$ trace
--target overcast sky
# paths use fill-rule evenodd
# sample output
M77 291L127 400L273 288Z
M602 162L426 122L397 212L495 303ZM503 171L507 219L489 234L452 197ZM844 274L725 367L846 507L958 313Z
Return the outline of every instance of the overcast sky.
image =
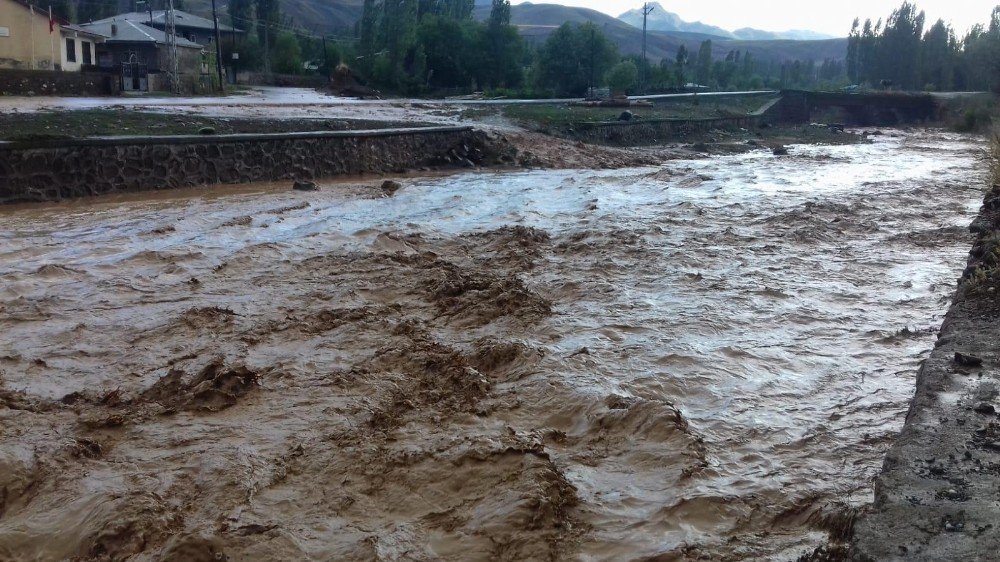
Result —
M766 0L754 2L743 0L666 0L661 2L665 9L678 14L686 21L698 21L731 30L748 27L772 31L784 31L790 29L806 29L838 36L846 36L855 17L878 19L886 18L903 0ZM917 6L926 12L929 25L941 17L952 24L961 35L974 23L986 23L994 6L1000 4L1000 0L916 0ZM592 8L616 16L627 10L641 6L642 2L615 0L534 0L534 3L555 3Z

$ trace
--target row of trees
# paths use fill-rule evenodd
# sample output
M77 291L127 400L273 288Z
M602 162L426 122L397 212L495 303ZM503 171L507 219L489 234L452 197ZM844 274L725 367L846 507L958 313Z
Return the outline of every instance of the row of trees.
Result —
M413 93L436 89L501 88L517 88L522 87L526 48L515 27L510 24L510 0L493 0L489 19L482 23L472 20L473 0L365 0L362 18L358 26L357 69L379 87Z
M926 16L914 3L904 2L885 21L855 20L849 38L847 58L847 74L852 83L889 86L913 90L1000 90L998 75L1000 68L1000 6L994 9L987 25L977 24L960 40L954 30L941 19L926 29Z
M843 61L827 60L818 63L812 60L793 60L789 61L759 60L748 51L729 50L723 58L715 58L712 40L702 42L697 53L693 55L682 44L673 60L663 59L658 66L649 67L644 74L649 77L648 84L652 89L680 88L691 85L701 86L717 90L776 88L814 88L835 87L846 83L846 73Z
M493 0L488 20L479 23L472 18L476 0L364 0L362 16L351 39L326 40L293 24L281 11L281 0L229 0L227 23L249 32L238 42L223 40L223 59L230 62L238 52L238 69L293 74L314 71L327 74L343 61L377 88L409 94L463 92L478 90L515 90L518 95L559 96L582 96L590 89L607 85L617 91L634 89L642 75L646 91L660 91L683 88L691 82L718 90L771 87L811 87L824 82L845 82L843 66L836 62L793 61L785 63L755 60L749 52L731 51L716 60L711 41L705 41L696 54L681 46L674 59L651 64L637 56L622 57L616 45L594 23L567 23L553 32L542 46L528 46L511 23L510 0ZM75 7L74 0L54 0L69 19L82 21L114 14L117 0L88 0ZM149 0L155 10L163 7L167 0ZM183 0L173 0L176 8L183 9Z

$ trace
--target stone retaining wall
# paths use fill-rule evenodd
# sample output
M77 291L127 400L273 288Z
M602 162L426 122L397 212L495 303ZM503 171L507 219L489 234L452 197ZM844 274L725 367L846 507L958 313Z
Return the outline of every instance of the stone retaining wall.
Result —
M99 96L119 94L120 90L119 77L113 73L95 72L68 72L45 70L0 69L0 95L76 96L95 95Z
M309 179L350 174L398 172L419 167L478 164L490 157L485 135L468 127L441 127L437 128L247 135L157 137L125 137L10 143L0 143L0 204L30 201L50 201L109 193L165 189L189 186L273 180Z
M666 119L597 123L580 123L575 125L572 137L582 142L620 146L636 146L656 144L679 138L691 133L716 129L749 128L755 127L761 123L763 118L757 114L739 117L702 119Z

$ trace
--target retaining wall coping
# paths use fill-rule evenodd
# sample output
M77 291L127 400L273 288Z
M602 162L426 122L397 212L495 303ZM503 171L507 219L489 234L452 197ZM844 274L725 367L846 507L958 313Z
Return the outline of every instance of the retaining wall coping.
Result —
M745 115L717 118L670 118L646 119L627 121L585 122L576 123L575 126L583 128L624 127L635 127L645 125L697 123L699 124L712 123L728 123L750 119L756 117L760 116L755 113L750 113Z
M215 135L132 136L96 137L73 139L48 139L13 141L0 141L0 150L8 151L32 149L79 147L134 146L200 144L220 144L265 141L343 138L368 138L468 132L474 130L473 126L442 126L438 127L398 128L343 131L320 131L277 133L262 133Z

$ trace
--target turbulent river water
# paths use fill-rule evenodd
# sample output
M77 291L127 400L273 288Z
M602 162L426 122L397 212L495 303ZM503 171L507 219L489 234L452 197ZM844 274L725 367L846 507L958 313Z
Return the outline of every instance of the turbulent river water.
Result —
M985 185L984 143L972 138L932 131L894 132L861 146L796 146L786 158L765 152L667 163L663 167L606 171L525 171L407 179L395 197L383 197L374 184L329 184L319 193L297 193L275 185L138 195L69 204L0 209L0 514L0 558L212 559L222 552L234 559L482 560L795 560L836 536L872 497L872 480L905 414L919 363L931 348L972 240L967 232Z

